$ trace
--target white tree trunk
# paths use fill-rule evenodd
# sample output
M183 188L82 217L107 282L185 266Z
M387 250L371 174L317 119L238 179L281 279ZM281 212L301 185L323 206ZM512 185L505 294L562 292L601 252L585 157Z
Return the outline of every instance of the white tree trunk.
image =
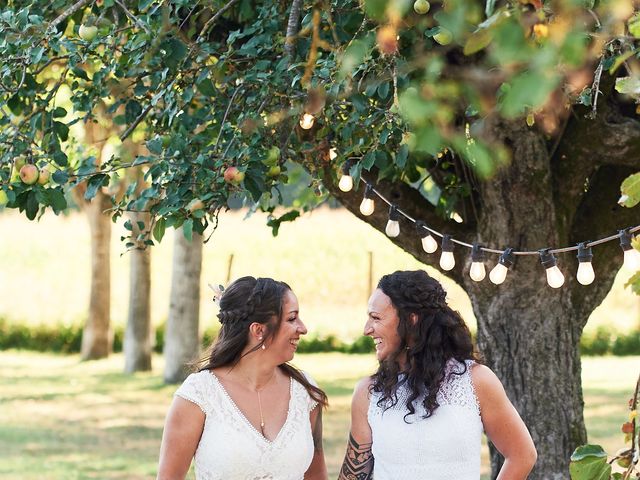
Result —
M151 278L151 248L141 245L130 252L130 290L128 317L123 346L125 357L125 373L132 373L138 371L147 371L152 369L152 336L150 304ZM136 212L129 215L133 227L132 234L134 241L140 231L136 222L144 222L145 226L149 228L150 217L148 213L142 212Z
M109 196L99 191L93 200L84 206L90 226L91 236L91 251L92 258L89 315L83 331L81 351L81 360L89 360L107 357L111 351L112 343L112 333L110 329L110 256L111 218L102 212L111 206Z
M174 241L173 266L169 314L165 335L164 348L165 364L164 379L166 383L178 383L185 379L189 372L185 364L196 359L200 352L199 328L200 281L202 257L202 237L194 232L192 242L185 239L182 229L175 231Z

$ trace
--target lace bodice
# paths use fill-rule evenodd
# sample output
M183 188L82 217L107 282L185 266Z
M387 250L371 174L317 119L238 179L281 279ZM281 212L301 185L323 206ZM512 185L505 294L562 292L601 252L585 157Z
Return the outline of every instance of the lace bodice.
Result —
M381 395L375 392L371 394L368 413L368 419L372 432L375 480L479 480L482 427L480 410L471 379L470 368L474 361L466 361L467 370L459 376L451 372L463 372L465 366L452 359L448 364L444 380L437 395L439 406L431 416L424 419L423 397L419 397L414 403L416 413L405 418L408 389L403 385L398 388L398 403L385 411L376 404Z
M309 414L317 404L309 395L303 385L292 379L288 412L285 423L275 439L271 441L262 436L243 415L214 374L208 371L203 371L189 376L175 394L198 405L205 414L205 422L203 432L194 457L196 480L302 480L305 472L312 461L314 449Z

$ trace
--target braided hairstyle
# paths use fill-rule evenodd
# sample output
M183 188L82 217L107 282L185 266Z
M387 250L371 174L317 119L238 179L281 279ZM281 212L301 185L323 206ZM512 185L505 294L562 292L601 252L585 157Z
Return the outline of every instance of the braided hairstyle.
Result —
M424 395L423 403L426 413L423 418L430 417L439 406L436 396L441 384L445 379L445 367L450 358L462 363L465 368L458 372L454 369L451 374L462 374L466 371L465 359L479 360L475 354L470 332L459 313L451 309L446 302L446 293L439 282L420 269L416 271L399 271L383 276L376 287L389 297L399 316L397 331L400 338L400 344L397 351L381 362L377 371L373 376L372 390L381 394L377 404L386 410L398 404L397 388L402 384L406 384L410 394L406 402L407 413L404 420L415 413L414 401ZM402 371L398 359L406 351L407 365ZM413 313L417 318L415 324L410 320Z
M208 370L226 366L234 366L245 356L260 349L265 342L276 334L280 327L282 319L282 310L285 294L292 289L286 283L269 278L255 278L251 276L246 276L236 280L224 291L219 303L220 309L218 316L221 326L218 336L210 348L204 359L200 363L199 371ZM327 406L327 396L323 391L309 382L304 374L291 365L284 363L278 367L304 386L312 398L323 406ZM243 354L249 340L249 326L255 322L265 325L265 334L261 342L250 350Z

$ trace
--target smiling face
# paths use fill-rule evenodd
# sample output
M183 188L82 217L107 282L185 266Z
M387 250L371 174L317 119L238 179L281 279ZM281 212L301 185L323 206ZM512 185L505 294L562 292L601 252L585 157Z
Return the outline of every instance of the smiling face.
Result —
M296 350L298 342L301 336L307 333L306 327L299 316L299 307L297 298L291 290L287 290L284 294L282 308L282 317L279 328L272 338L266 343L267 351L279 356L279 363L284 363L290 361L293 357Z
M393 305L390 298L380 289L376 289L371 296L368 303L368 318L364 328L364 335L370 336L374 340L376 347L376 357L379 361L383 361L389 358L392 354L398 350L401 340L397 332L399 321L399 317L396 309Z

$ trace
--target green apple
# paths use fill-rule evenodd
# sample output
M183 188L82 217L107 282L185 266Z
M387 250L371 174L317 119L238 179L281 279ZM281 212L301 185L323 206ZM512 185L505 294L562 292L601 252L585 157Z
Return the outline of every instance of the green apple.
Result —
M418 14L423 15L427 13L430 9L430 3L426 0L415 0L414 4L413 5L414 11Z
M26 164L26 158L22 155L20 155L14 158L14 170L18 172L19 172L22 167Z
M278 165L274 165L268 170L267 175L270 178L275 178L279 176L281 172L281 167Z
M81 25L79 28L79 35L82 40L89 42L93 41L96 37L99 29L95 26L91 26Z
M266 165L272 166L275 165L279 162L280 158L280 149L276 146L274 146L269 149L266 159L262 162Z
M5 206L8 202L8 197L7 193L3 190L0 189L0 207L1 207Z
M171 136L169 135L162 135L161 137L162 147L165 149L169 147L171 142Z
M28 185L34 185L38 180L39 174L39 170L35 165L31 164L25 164L20 170L20 178L22 182Z
M440 32L433 37L435 41L441 45L446 45L450 44L453 38L452 34L449 30L443 29L441 29Z
M194 198L187 206L187 211L192 212L203 209L205 206L204 202L200 199L198 198Z

